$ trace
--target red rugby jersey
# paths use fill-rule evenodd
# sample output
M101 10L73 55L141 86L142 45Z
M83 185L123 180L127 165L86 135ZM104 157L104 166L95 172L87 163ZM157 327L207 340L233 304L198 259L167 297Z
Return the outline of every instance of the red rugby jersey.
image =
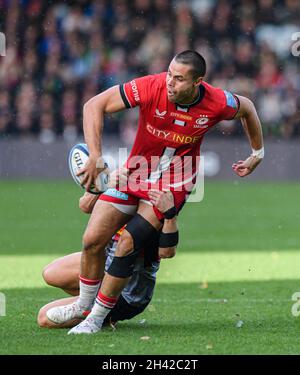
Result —
M200 154L200 146L206 132L220 121L233 118L239 110L238 98L229 92L214 87L205 82L200 85L198 98L192 103L188 105L176 104L169 101L167 95L166 80L167 73L145 76L131 81L120 86L120 93L127 108L139 106L139 123L135 141L126 165L132 172L139 168L138 161L140 157L146 158L148 168L140 179L155 183L168 173L171 174L171 183L161 187L173 188L180 185L180 181L190 181L198 171L197 161ZM180 165L180 161L189 172L182 178L178 180ZM187 157L185 163L182 162L184 157ZM170 160L175 162L170 164Z

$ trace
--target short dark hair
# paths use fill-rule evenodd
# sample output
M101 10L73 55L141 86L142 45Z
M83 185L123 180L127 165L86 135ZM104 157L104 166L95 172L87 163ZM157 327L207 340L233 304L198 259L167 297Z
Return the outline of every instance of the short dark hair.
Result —
M197 52L192 50L186 50L177 54L176 54L174 58L176 62L183 64L191 65L192 67L192 74L194 79L197 79L198 77L202 77L205 75L206 71L206 64L205 60L203 56Z

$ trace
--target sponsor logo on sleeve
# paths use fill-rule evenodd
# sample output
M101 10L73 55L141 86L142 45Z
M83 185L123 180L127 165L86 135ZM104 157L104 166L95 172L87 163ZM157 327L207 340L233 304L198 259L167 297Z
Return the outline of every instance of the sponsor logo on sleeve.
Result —
M140 102L140 98L138 88L135 80L131 80L133 81L130 81L131 88L133 93L134 99L136 102Z
M226 97L226 102L227 106L229 106L235 109L237 109L237 103L232 93L229 92L225 90L224 89L224 93Z

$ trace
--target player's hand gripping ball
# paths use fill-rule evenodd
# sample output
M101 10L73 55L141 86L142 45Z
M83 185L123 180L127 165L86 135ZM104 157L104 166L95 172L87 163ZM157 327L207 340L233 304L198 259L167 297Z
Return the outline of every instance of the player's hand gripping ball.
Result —
M82 181L83 175L77 176L78 171L84 167L89 157L89 153L87 145L83 143L81 143L73 146L69 153L69 167L72 177L76 183L80 186ZM104 164L105 168L97 177L94 185L90 186L89 192L94 194L98 194L102 193L107 190L109 181L109 168L108 164L104 159Z

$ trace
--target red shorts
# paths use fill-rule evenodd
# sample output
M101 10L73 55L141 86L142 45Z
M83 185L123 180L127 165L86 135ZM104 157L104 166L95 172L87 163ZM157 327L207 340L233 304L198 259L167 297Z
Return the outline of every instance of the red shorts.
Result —
M128 189L120 191L114 188L110 188L99 196L99 199L105 201L115 204L117 208L119 204L120 205L131 206L133 210L137 208L140 199L141 200L147 202L152 206L149 199L148 195L146 191L141 191L133 192ZM185 203L189 195L189 192L183 191L172 191L174 199L174 202L177 212L181 210ZM157 217L160 221L164 219L164 215L156 207L152 207Z

